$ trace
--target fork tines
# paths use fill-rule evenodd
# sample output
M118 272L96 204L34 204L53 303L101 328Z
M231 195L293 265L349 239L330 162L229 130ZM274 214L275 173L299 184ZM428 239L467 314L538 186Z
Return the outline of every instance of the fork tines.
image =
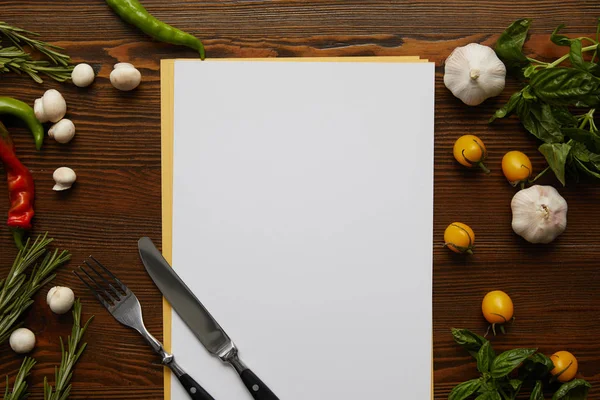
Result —
M92 256L89 257L97 267L101 268L111 280L110 281L103 275L89 262L85 259L84 263L93 273L91 274L81 266L79 266L79 271L83 273L87 278L83 277L75 271L72 272L87 286L98 300L108 309L110 309L116 305L122 298L128 294L129 290L118 278L96 259ZM120 291L115 288L116 286Z

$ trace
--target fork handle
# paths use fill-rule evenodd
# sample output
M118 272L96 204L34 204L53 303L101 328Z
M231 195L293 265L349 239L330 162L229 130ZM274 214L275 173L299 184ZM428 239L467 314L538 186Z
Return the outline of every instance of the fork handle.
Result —
M182 385L192 400L214 400L214 398L199 384L191 377L188 374L184 374L177 377Z

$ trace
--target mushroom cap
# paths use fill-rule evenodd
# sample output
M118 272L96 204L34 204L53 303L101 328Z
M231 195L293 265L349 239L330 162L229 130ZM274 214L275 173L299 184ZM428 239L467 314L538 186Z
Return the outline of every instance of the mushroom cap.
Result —
M73 70L71 76L72 81L76 86L81 87L86 87L90 85L94 81L95 75L93 68L89 64L85 63L81 63L76 65Z
M43 111L46 117L50 121L55 123L62 119L65 116L67 107L66 102L61 93L54 89L48 89L44 94L42 98Z

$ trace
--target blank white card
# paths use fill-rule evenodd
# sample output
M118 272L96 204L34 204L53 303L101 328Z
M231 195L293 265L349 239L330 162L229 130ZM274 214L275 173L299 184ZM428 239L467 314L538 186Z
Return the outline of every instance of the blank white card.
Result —
M281 400L423 400L431 398L434 69L434 63L215 61L175 61L174 116L173 267L234 341L242 359ZM172 350L180 364L218 400L252 400L235 371L207 352L173 310ZM175 400L189 399L174 377L171 398Z

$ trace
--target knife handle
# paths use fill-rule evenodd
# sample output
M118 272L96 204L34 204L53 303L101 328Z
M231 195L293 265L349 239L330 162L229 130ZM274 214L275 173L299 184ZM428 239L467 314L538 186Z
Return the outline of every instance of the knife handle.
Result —
M277 396L249 369L244 369L240 374L242 380L248 390L251 394L255 400L279 400Z
M184 374L177 377L182 385L192 400L216 400L205 390L191 377L187 374Z

